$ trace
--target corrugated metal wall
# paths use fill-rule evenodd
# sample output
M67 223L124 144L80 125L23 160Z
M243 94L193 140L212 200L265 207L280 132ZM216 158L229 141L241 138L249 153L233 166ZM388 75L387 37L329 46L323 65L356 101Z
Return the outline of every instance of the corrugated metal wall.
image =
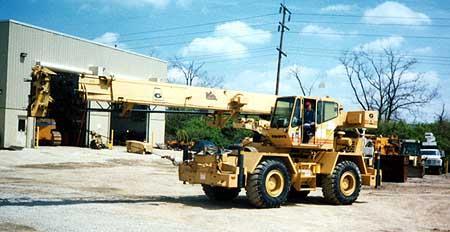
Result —
M26 116L26 108L28 104L28 97L30 90L30 84L25 82L23 78L29 78L31 67L35 65L38 61L82 69L87 69L92 66L101 66L106 68L107 73L115 74L117 77L138 78L142 79L157 78L165 81L167 74L167 63L163 61L143 56L97 44L73 37L68 36L57 33L36 28L28 25L10 21L9 34L8 73L6 93L6 108L11 110L6 112L5 125L5 140L3 146L7 147L15 144L15 135L18 116L22 115ZM163 142L164 132L164 115L151 115L153 125L150 126L159 136L158 142ZM103 120L109 129L109 117L107 112L105 115L95 115L108 120ZM21 52L28 55L24 58L20 57ZM100 121L91 117L91 121Z
M4 138L4 133L3 133L5 125L5 110L6 94L5 94L7 75L7 65L8 49L9 23L5 22L0 22L0 144L3 144Z

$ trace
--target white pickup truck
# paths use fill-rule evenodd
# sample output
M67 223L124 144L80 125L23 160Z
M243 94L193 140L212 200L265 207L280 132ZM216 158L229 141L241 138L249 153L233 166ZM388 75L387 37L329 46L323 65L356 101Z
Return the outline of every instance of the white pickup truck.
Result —
M441 174L443 165L442 154L440 150L436 149L421 149L421 156L424 161L425 159L425 170L431 173Z
M429 133L425 133L425 135L426 141L422 142L422 149L420 149L421 156L422 160L425 160L424 164L426 172L439 174L439 176L442 172L443 162L442 158L445 156L443 151L438 150L436 139L432 133L428 132Z

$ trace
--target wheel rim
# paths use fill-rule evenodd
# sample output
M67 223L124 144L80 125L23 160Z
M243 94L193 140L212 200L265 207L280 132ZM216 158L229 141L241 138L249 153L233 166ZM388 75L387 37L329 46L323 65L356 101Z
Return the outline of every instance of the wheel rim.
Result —
M348 171L344 173L343 173L340 179L340 189L342 193L346 196L349 196L353 194L356 188L356 178L353 172Z
M265 184L266 192L272 197L278 197L282 192L284 188L284 181L285 181L282 173L278 170L273 170L269 172L266 178Z

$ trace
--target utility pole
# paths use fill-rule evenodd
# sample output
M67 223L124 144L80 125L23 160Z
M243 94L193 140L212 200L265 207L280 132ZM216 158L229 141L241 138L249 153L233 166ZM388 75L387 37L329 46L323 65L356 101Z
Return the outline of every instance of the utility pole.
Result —
M278 54L278 58L277 75L276 82L275 95L279 95L279 88L280 76L281 62L282 56L287 57L287 55L283 50L283 42L285 30L289 31L289 28L285 25L286 15L288 15L288 21L289 23L291 17L291 13L287 7L282 3L280 3L281 7L280 5L279 13L282 14L282 19L280 23L279 21L278 31L281 32L280 37L280 43L278 49L277 47Z

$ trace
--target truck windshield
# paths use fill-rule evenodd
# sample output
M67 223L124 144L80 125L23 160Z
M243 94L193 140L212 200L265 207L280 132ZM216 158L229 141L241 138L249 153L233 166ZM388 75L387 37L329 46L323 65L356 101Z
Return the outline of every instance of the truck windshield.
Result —
M420 154L420 144L416 143L404 142L403 145L402 154L405 155L409 155L416 156Z
M439 156L438 152L437 151L429 150L422 150L421 153L421 155L434 156Z
M279 98L276 103L276 107L272 117L271 126L273 128L287 128L289 125L289 123L292 111L294 105L295 99L294 97L291 97L287 98Z

